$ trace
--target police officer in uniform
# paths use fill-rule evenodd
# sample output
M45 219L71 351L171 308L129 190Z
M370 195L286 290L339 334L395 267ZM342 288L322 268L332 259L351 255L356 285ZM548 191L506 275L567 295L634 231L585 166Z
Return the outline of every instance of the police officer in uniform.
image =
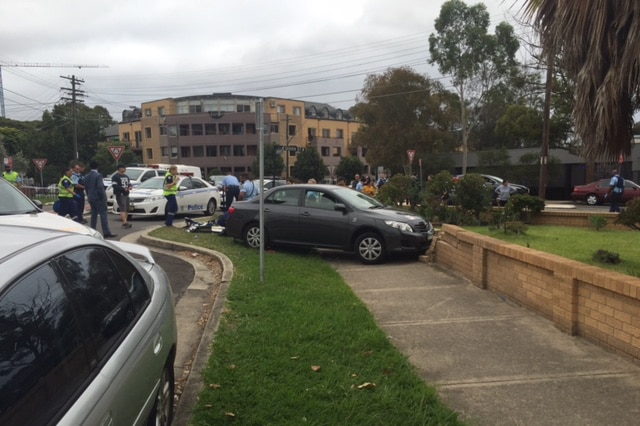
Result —
M169 227L173 227L173 221L178 209L176 197L178 189L178 183L180 178L177 175L177 166L171 166L165 176L164 181L163 194L167 200L166 209L167 214L166 215L165 225Z
M76 195L75 192L74 184L71 178L74 170L70 167L65 170L63 175L58 184L60 207L58 208L57 213L62 217L69 215L70 219L77 220L77 206L74 199Z
M13 185L20 189L22 180L21 180L20 176L17 172L13 171L12 170L10 165L5 165L5 170L2 175L4 179L8 181Z

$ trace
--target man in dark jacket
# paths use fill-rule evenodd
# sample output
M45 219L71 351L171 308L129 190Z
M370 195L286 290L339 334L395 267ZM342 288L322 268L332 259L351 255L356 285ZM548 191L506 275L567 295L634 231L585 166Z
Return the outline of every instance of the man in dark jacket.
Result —
M84 177L84 185L87 199L88 199L91 209L91 214L90 225L93 229L97 229L97 217L100 216L102 231L104 238L113 238L118 235L113 234L109 228L107 213L107 198L102 175L97 170L97 162L93 161L90 164L91 171Z

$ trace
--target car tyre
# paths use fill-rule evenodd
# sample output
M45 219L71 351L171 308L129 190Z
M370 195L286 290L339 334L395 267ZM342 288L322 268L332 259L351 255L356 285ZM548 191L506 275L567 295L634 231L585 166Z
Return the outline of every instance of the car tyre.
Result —
M588 194L585 199L587 204L592 206L598 204L598 198L596 194Z
M208 201L206 209L204 213L205 216L211 216L215 214L217 208L217 204L215 200L213 198Z
M386 256L386 251L383 239L381 238L379 234L372 232L367 232L358 237L355 243L354 250L357 257L363 264L377 264L382 262Z
M248 247L255 248L260 248L260 228L258 223L251 223L245 227L243 234L243 239L245 243Z
M170 425L173 419L175 383L175 379L172 365L169 361L165 366L163 370L156 399L148 421L148 426L166 426Z

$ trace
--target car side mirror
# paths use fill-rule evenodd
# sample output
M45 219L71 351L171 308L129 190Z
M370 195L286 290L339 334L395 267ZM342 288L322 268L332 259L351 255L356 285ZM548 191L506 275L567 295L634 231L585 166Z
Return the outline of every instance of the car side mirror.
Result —
M347 212L347 208L345 204L341 203L338 203L334 204L334 210L339 211Z
M35 204L37 208L42 209L43 207L43 205L41 201L37 199L32 199L31 201Z
M189 189L185 186L179 186L178 190L181 191L182 191Z

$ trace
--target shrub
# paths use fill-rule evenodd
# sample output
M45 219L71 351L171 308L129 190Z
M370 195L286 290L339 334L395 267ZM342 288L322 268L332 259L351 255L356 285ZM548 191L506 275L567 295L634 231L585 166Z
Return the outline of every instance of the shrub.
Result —
M525 194L512 196L504 209L508 210L525 222L530 222L531 216L533 214L541 212L544 208L544 202L541 198Z
M618 253L610 252L606 250L599 249L595 252L593 256L593 260L601 263L610 264L616 264L620 263L620 258Z
M607 219L605 217L597 215L594 215L589 218L590 222L596 231L599 231L605 227L608 223Z
M617 215L616 223L624 225L632 229L640 230L640 198L636 198L626 203L625 208L622 212Z
M398 174L390 178L387 183L380 188L376 196L379 200L385 204L399 207L407 200L413 209L418 201L420 194L419 187L414 179L410 176Z
M489 209L493 198L493 188L486 185L483 177L479 174L472 173L464 175L458 182L455 188L457 203L465 210L472 212L475 217L479 217L480 213Z

